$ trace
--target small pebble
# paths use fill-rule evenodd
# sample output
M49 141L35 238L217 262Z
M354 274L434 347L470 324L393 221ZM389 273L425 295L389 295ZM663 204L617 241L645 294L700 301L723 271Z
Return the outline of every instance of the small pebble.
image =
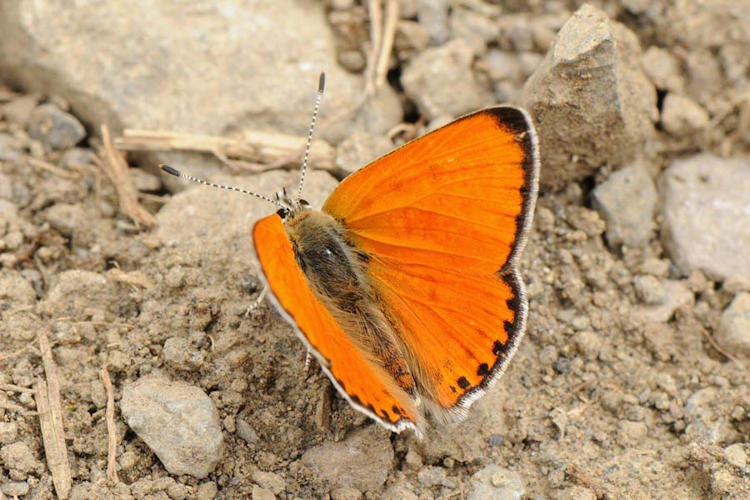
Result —
M650 275L641 275L635 277L633 283L636 294L639 299L645 303L651 305L664 303L666 293L662 281L655 277Z
M704 129L709 125L710 118L707 112L698 104L688 97L672 93L668 93L663 102L661 119L664 129L675 136L685 136Z
M56 150L62 150L74 146L83 139L86 135L85 129L78 119L72 115L63 111L53 104L48 103L37 107L31 114L29 125L29 133L32 138L39 140L49 149Z
M748 457L743 443L736 443L729 446L724 449L724 456L727 462L736 467L741 468L746 467L748 461Z

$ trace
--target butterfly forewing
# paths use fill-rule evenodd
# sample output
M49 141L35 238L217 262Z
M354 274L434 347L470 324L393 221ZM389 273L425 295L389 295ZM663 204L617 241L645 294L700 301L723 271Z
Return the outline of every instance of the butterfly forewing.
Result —
M451 410L465 407L502 372L524 331L527 305L515 260L526 239L537 191L538 157L536 138L528 116L517 108L498 107L471 114L408 144L344 179L322 208L345 226L344 237L350 244L370 255L368 267L371 279L403 343L406 356L426 402L434 408Z

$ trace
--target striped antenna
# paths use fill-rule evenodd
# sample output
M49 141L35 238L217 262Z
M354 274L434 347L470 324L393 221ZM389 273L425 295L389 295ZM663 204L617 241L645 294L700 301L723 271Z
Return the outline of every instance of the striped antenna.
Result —
M208 181L185 174L168 165L161 164L159 166L161 170L171 175L194 182L205 185L217 188L239 192L250 195L273 204L282 209L288 210L292 208L277 200L272 199L266 196L241 188L213 183Z
M313 113L308 133L303 162L301 168L300 179L296 198L295 198L295 205L300 201L302 194L306 171L312 143L313 133L317 118L320 103L324 92L325 84L325 73L321 73L319 77L319 82L318 89L315 101Z

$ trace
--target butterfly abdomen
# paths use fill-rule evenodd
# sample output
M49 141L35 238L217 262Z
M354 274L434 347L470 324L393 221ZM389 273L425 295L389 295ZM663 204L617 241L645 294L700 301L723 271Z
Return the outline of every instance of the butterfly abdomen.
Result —
M344 229L341 223L326 213L306 210L284 222L298 264L315 294L358 346L369 355L370 359L380 365L390 373L402 389L411 394L414 390L414 381L404 360L402 349L396 342L392 326L383 313L380 302L366 276L366 267L369 261L369 256L348 244L343 237Z

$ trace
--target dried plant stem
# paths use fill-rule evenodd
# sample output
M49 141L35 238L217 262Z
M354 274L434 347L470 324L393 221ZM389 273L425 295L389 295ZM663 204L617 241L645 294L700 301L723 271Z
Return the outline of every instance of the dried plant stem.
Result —
M135 187L127 164L119 152L115 147L108 128L105 124L101 128L103 145L99 151L99 156L96 160L97 164L105 173L113 184L117 192L120 211L134 222L137 227L143 226L152 227L156 224L155 218L138 203L138 192Z
M51 473L56 492L59 498L68 499L72 486L72 478L65 439L62 415L62 408L60 394L60 384L56 366L52 357L51 347L46 332L42 331L38 336L38 340L43 363L46 381L42 379L37 380L34 386L35 396L47 465Z
M194 134L186 134L175 132L126 129L121 137L116 139L115 143L119 149L143 151L189 151L213 154L222 161L241 170L263 170L269 168L278 168L294 162L304 149L306 138L286 134L251 131L247 131L237 138L222 137ZM335 148L318 138L312 145L310 158L316 168L328 170L333 169L335 162ZM267 165L264 169L260 164Z
M107 478L114 483L120 482L116 468L116 450L118 442L115 422L114 417L115 411L114 394L113 387L106 365L101 368L100 375L107 395L106 418L108 438Z

